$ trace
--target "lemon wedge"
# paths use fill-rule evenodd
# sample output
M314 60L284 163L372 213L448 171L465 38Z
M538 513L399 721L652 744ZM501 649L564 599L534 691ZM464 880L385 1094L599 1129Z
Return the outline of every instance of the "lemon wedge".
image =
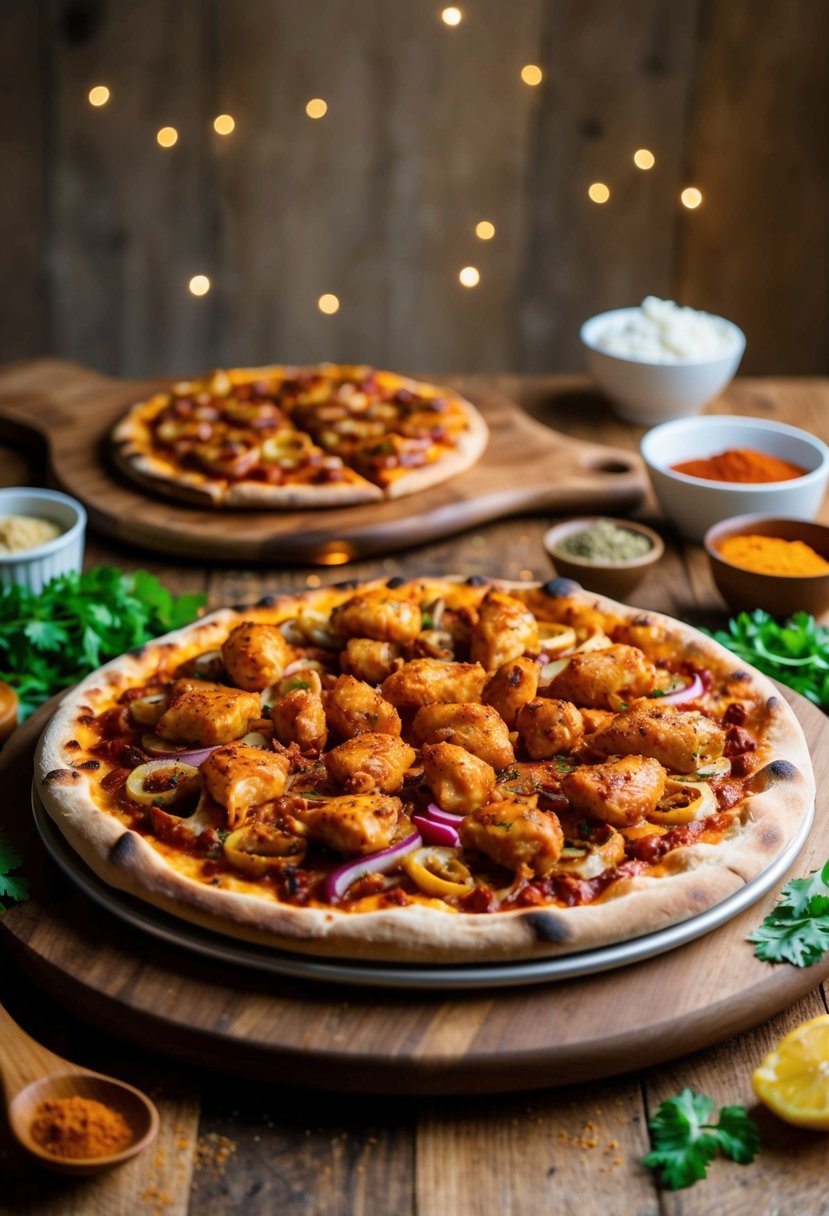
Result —
M824 1014L797 1027L783 1039L776 1049L767 1055L752 1077L753 1088L758 1098L783 1120L798 1126L820 1130L829 1130L829 1015Z

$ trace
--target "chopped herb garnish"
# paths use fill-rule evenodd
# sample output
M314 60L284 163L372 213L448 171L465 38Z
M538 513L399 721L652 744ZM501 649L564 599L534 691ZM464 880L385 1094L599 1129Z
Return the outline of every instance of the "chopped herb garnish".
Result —
M754 1160L760 1146L759 1130L740 1105L721 1107L716 1124L709 1122L715 1105L712 1100L688 1087L677 1096L664 1101L648 1124L654 1149L642 1160L646 1166L660 1170L660 1178L664 1185L673 1190L685 1188L706 1177L708 1165L720 1153L740 1164L747 1164Z
M578 835L582 839L589 839L592 834L592 826L588 820L581 820L577 826Z
M818 624L813 616L804 612L796 613L782 624L763 610L757 609L750 613L743 612L729 621L727 629L714 632L711 636L748 663L794 689L818 705L829 705L829 628Z
M29 896L29 881L21 876L13 876L10 872L19 868L23 863L22 858L9 840L4 830L0 828L0 903L4 900L15 902L24 902Z
M748 940L755 944L755 956L764 961L773 963L788 962L797 967L808 967L820 961L829 949L829 860L820 870L803 879L792 880L783 887L779 902L758 928L748 935Z

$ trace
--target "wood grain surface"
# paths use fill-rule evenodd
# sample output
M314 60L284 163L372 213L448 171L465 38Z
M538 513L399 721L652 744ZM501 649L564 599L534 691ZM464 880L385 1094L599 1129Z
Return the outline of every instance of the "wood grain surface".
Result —
M78 1018L62 1008L0 948L0 998L26 1029L59 1054L141 1085L151 1093L163 1113L159 1148L103 1179L76 1185L45 1176L20 1157L0 1128L1 1216L123 1216L273 1216L498 1216L519 1211L522 1216L793 1216L826 1216L826 1137L786 1126L757 1104L750 1087L751 1071L787 1031L828 1008L820 987L756 1029L656 1067L644 1042L631 1053L628 1073L617 1079L504 1095L381 1097L328 1093L270 1082L243 1082L172 1060L158 1038L146 1052L92 1026L94 998ZM661 1101L689 1084L721 1104L743 1103L761 1128L762 1152L750 1167L717 1161L708 1180L676 1194L663 1191L639 1161L648 1148L647 1120ZM550 517L538 516L499 521L409 552L347 567L356 578L460 571L520 579L549 577L551 567L540 542ZM254 600L271 589L298 590L342 577L342 570L268 570L149 558L98 540L91 534L86 562L150 568L178 591L207 591L211 607ZM721 624L726 617L701 548L681 543L647 502L644 517L659 529L667 543L666 557L632 594L631 603L670 612L694 623ZM518 401L547 423L574 435L634 449L640 432L611 417L604 403L577 382L570 397L553 397L545 380L498 376L483 385ZM717 409L795 422L829 440L829 383L820 380L737 380ZM26 479L37 482L45 470L33 452ZM0 481L12 460L0 451ZM14 453L15 479L21 454Z

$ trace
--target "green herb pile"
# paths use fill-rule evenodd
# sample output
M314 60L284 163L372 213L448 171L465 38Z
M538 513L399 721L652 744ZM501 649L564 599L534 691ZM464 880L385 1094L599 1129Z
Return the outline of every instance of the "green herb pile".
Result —
M15 583L0 589L0 679L14 688L20 700L21 721L55 693L71 685L103 663L159 635L193 621L206 598L202 595L174 596L145 570L127 574L115 568L99 567L82 574L73 573L51 580L38 595Z
M759 1130L741 1105L721 1107L716 1123L709 1122L715 1105L712 1100L688 1087L678 1095L663 1102L649 1123L653 1149L642 1161L647 1167L659 1169L661 1182L670 1189L683 1189L706 1177L708 1164L720 1153L740 1164L748 1164L755 1158L760 1146Z
M758 609L750 613L743 612L729 622L726 630L716 631L710 635L745 661L770 676L787 685L820 706L829 706L829 629L818 624L812 616L801 611L782 624L769 614Z
M762 960L774 963L787 962L799 967L808 967L819 961L829 949L829 860L821 870L805 878L792 880L783 887L779 902L758 928L748 935L748 940L755 943L755 955Z

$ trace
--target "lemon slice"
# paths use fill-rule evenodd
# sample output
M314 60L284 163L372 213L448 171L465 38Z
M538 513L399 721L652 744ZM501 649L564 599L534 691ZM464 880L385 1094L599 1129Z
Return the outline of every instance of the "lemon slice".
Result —
M752 1081L754 1090L760 1100L784 1121L803 1127L820 1130L829 1130L829 1015L824 1014L804 1023L787 1035L753 1073Z

